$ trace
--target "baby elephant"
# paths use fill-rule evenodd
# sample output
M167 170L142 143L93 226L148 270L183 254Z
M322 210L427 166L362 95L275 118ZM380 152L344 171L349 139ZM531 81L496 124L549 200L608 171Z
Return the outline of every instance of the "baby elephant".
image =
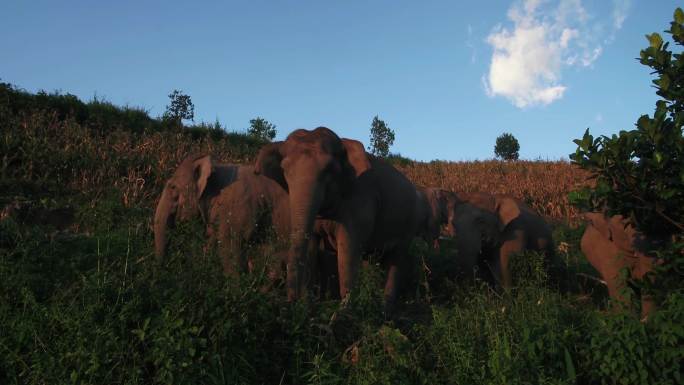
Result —
M226 274L233 276L252 271L256 268L256 261L248 254L256 251L260 254L271 252L272 261L266 261L266 271L271 283L281 278L288 252L291 231L289 195L279 184L268 177L257 175L252 172L244 172L238 180L222 190L210 209L208 230L210 244L216 245ZM325 249L321 242L326 228L321 220L316 222L315 231L309 243L310 271L307 272L310 278L308 286L312 289L318 287L320 296L324 297L328 291L335 295L337 269L335 253ZM263 250L266 245L273 246L268 250ZM250 170L252 166L242 166ZM258 251L254 248L263 249Z
M229 275L233 275L252 270L254 263L247 255L251 248L268 242L276 246L276 259L280 260L285 257L280 255L283 250L287 250L287 238L290 232L290 219L289 198L286 191L277 183L268 178L250 173L244 173L242 177L223 189L211 207L209 213L209 222L208 231L211 243L216 244L223 263L224 272ZM278 275L279 268L269 272L270 275Z
M459 193L457 198L481 209L497 216L502 224L501 237L501 242L498 252L498 263L496 268L499 272L502 285L507 288L512 287L512 278L509 264L511 257L515 254L529 250L544 253L547 264L554 265L559 264L555 254L551 228L544 218L518 199L507 195L494 195L482 192L477 193Z
M455 252L455 266L459 273L469 276L476 271L484 272L485 277L497 279L499 274L496 256L500 242L500 237L502 225L497 216L472 204L461 200L456 193L441 189L420 187L417 189L426 206L421 235L428 243L432 242L435 247L439 245L437 241L441 233L452 238Z
M158 202L155 213L153 226L154 232L155 253L160 259L166 256L169 236L168 232L178 222L189 221L196 218L207 218L209 208L213 206L221 191L240 178L253 174L253 168L239 165L217 163L213 161L210 155L189 155L179 165L172 176L166 183Z
M587 213L583 215L588 222L581 241L581 250L595 269L599 272L606 283L610 297L624 302L621 292L625 285L624 280L620 279L620 271L625 267L632 279L641 279L652 270L656 259L650 252L653 248L654 244L619 215L609 217L601 213ZM647 317L654 308L651 296L642 296L642 316Z

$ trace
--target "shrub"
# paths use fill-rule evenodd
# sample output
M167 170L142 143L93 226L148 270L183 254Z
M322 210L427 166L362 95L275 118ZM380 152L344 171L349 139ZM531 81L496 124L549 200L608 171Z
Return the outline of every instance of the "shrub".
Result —
M664 238L684 232L684 173L684 137L681 132L684 121L684 57L681 52L674 54L668 50L669 45L656 33L647 36L650 46L640 52L640 63L652 68L658 78L653 81L661 100L657 101L653 117L642 115L637 121L635 130L622 131L617 135L594 138L587 129L583 137L574 141L579 147L570 156L573 162L590 171L596 178L596 187L575 193L573 198L576 203L586 208L594 210L606 208L610 214L621 214L645 234L655 237ZM677 7L669 33L677 45L684 46L684 12Z

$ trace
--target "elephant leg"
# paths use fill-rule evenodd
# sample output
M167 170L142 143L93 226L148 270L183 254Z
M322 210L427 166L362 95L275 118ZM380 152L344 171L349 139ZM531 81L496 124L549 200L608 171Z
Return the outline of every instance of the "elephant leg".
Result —
M348 225L339 225L336 232L337 258L337 266L339 281L339 295L344 299L355 286L358 275L361 256L360 246L356 235L351 232Z
M504 241L500 248L499 258L500 260L499 267L501 279L500 281L505 289L510 289L512 286L512 273L510 270L510 260L512 256L524 250L525 241L524 243L525 233L521 230L515 230L506 233L504 236Z
M657 260L637 251L636 255L638 259L635 267L633 271L633 277L636 279L651 279L647 274L652 271ZM641 311L643 319L647 319L650 314L655 310L654 300L651 294L642 292L641 295Z
M219 253L221 256L223 266L224 274L235 277L250 271L252 266L244 251L246 250L242 250L242 243L237 240L224 240L219 247Z
M411 241L402 241L394 247L391 251L384 256L384 265L386 266L387 276L384 291L384 298L385 302L384 307L386 317L390 318L394 311L396 304L401 292L405 292L409 285L413 280L414 267L412 263L413 259L408 255L408 249Z
M315 232L309 241L308 250L307 254L309 262L307 266L308 284L308 291L318 292L319 299L322 299L323 293L323 278L320 273L322 268L322 261L323 255L319 248L320 238Z
M394 310L395 305L397 299L398 287L400 280L400 270L396 263L392 263L388 266L387 273L387 279L385 284L384 293L384 313L387 318L390 318Z
M609 296L615 300L619 303L626 306L628 304L622 293L626 287L624 283L617 274L610 278L606 278L606 283L608 290Z
M625 266L625 261L616 245L603 234L593 225L589 223L581 239L580 246L587 259L590 263L598 272L605 282L607 287L609 296L618 303L626 304L622 292L625 287L625 283L620 274L621 268Z
M625 267L631 270L631 267L627 265L624 257L619 253L610 256L604 265L600 274L604 277L608 289L609 295L612 298L618 303L628 308L629 304L623 293L627 287L624 277L622 275L622 271Z
M321 299L325 299L326 294L330 298L340 298L339 287L339 281L337 271L337 254L329 250L322 249L319 252L321 256L320 259L320 268L319 272L321 283Z
M377 207L375 201L368 197L362 197L349 203L348 208L341 209L341 217L335 226L335 236L337 255L338 272L340 292L340 296L344 299L356 285L361 262L361 256L370 235L375 227L375 216L377 212Z

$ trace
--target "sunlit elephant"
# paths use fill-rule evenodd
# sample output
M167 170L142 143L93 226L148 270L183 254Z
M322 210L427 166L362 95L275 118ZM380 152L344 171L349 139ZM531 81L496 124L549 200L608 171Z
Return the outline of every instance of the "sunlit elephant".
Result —
M403 278L402 274L409 270L408 245L420 226L415 214L417 205L415 188L407 178L390 165L366 153L362 144L358 141L340 138L328 128L320 127L313 130L300 129L293 132L283 141L270 144L260 150L255 166L257 171L275 180L288 190L290 199L292 227L291 246L288 257L287 270L287 284L288 298L292 300L300 297L302 290L302 273L307 263L307 241L311 237L316 217L337 221L335 235L341 296L345 296L356 284L362 251L379 251L387 271L387 279L385 287L385 300L386 310L390 309L396 299L398 290Z
M210 243L216 245L223 263L224 272L229 275L234 275L252 270L253 261L247 254L253 247L267 243L274 246L276 259L285 259L279 256L279 252L288 248L287 239L290 233L290 218L289 197L282 187L271 179L253 174L253 168L249 166L243 166L251 171L223 189L211 206L209 212L209 232ZM273 275L277 275L277 270L269 272Z
M550 265L557 264L552 236L552 230L549 224L538 214L528 206L517 199L507 195L497 195L478 192L474 193L457 193L458 198L479 208L497 215L503 227L501 233L498 262L493 268L494 273L499 275L502 286L508 288L512 287L512 281L509 263L512 255L528 250L544 253L546 262Z
M470 276L477 270L490 280L499 275L497 258L503 226L497 215L460 199L456 193L445 190L433 188L419 188L427 200L430 208L427 222L424 227L423 236L427 241L433 241L434 246L438 245L438 236L443 235L453 238L453 248L456 253L454 261L457 272ZM491 274L486 273L492 269Z
M290 212L289 197L284 189L272 179L254 174L252 166L243 166L245 172L241 174L239 179L223 189L210 208L209 215L209 243L217 247L223 264L224 272L228 275L233 276L247 272L252 272L256 265L256 261L250 253L265 254L274 259L266 263L265 270L270 280L274 282L281 278L289 246L290 227ZM336 291L329 288L332 282L336 282L337 273L336 256L330 249L326 250L319 241L325 237L324 231L328 229L321 221L317 221L316 230L308 245L312 261L308 288L318 292L322 298L326 295L335 296ZM271 248L266 254L263 249L266 245Z
M206 222L210 208L222 190L246 173L253 174L253 169L245 169L238 165L214 163L209 155L191 155L184 159L177 168L173 175L166 183L156 208L153 225L155 242L155 254L160 258L165 255L168 242L168 228L174 226L177 221L186 221L193 218L202 217Z
M643 278L647 273L651 272L656 261L655 256L650 252L654 247L653 242L639 232L620 215L608 217L601 213L584 213L584 217L588 222L581 240L581 249L591 264L600 274L606 283L610 297L625 302L621 292L625 286L625 282L620 275L621 270L626 268L629 277L638 280ZM642 315L647 316L655 308L651 297L645 295L641 297L642 303Z

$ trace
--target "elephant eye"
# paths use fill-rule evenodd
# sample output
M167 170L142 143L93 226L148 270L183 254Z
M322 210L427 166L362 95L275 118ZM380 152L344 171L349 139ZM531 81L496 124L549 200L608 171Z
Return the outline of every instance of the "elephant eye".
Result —
M341 173L342 169L339 163L337 162L330 162L326 167L326 173L332 174L333 175L337 175Z

